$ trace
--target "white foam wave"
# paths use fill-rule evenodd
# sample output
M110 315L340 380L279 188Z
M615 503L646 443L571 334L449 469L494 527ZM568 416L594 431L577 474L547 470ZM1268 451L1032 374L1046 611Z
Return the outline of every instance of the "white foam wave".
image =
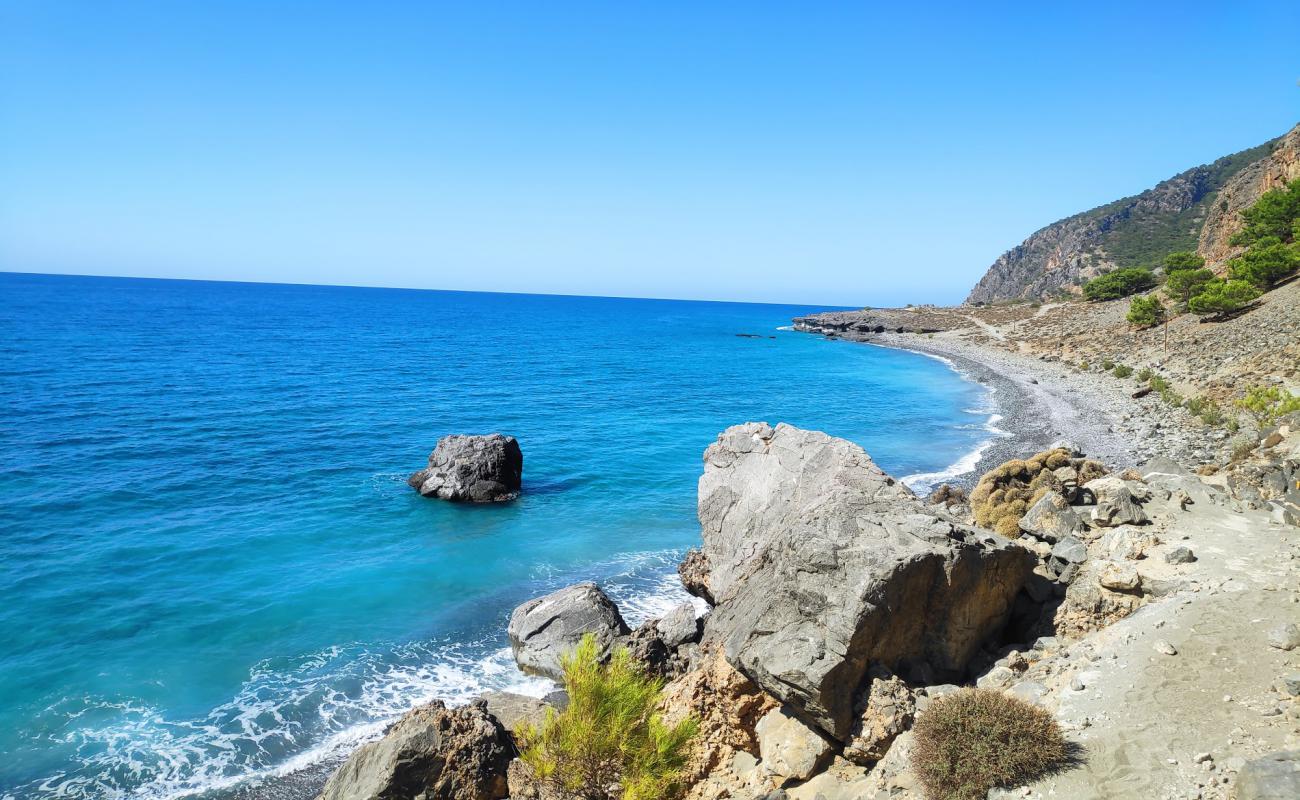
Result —
M294 659L276 658L256 664L234 698L197 719L175 719L143 702L92 697L70 698L46 709L47 732L38 743L71 752L74 768L13 789L13 796L169 800L279 777L342 757L361 744L378 738L389 724L410 709L437 699L456 706L487 690L505 690L539 697L556 687L551 680L523 675L516 667L510 650L494 640L461 643L429 641L384 646L355 644L332 647ZM559 571L541 564L533 573L544 584L557 586L593 576L610 576L601 581L631 626L662 615L682 601L693 601L702 614L703 602L686 594L675 572L680 550L623 554L603 562Z

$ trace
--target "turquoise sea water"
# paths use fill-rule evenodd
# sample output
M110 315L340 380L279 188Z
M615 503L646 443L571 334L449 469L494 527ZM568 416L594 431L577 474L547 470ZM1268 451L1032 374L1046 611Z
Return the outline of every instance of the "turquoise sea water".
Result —
M987 393L935 359L782 330L805 307L0 274L0 797L175 797L290 769L355 745L402 711L433 698L462 700L489 686L541 693L548 685L515 672L505 644L504 621L519 601L580 579L601 581L634 623L682 599L674 568L684 549L698 542L694 494L704 448L728 425L750 420L784 421L856 440L895 476L942 471L988 439ZM403 483L444 433L494 431L515 434L525 454L524 495L510 505L471 508L420 498Z

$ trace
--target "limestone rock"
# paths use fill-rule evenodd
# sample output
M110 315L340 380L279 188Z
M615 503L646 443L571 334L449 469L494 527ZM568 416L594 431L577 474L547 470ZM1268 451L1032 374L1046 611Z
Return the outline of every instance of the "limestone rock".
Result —
M573 649L587 633L593 633L606 655L620 636L628 634L629 630L615 605L594 583L585 582L570 586L545 596L528 601L515 609L511 616L507 631L516 662L524 671L562 680L561 656Z
M1132 592L1138 590L1141 585L1141 579L1137 571L1131 565L1115 563L1108 563L1100 566L1098 581L1103 588L1121 592Z
M1300 627L1293 623L1281 623L1270 629L1267 635L1267 643L1272 647L1286 651L1293 650L1300 646Z
M785 780L802 780L812 776L832 751L832 746L820 733L810 728L793 715L787 708L771 710L758 721L755 731L759 746L761 765L771 774Z
M1114 476L1107 476L1086 483L1084 487L1096 497L1096 504L1091 513L1091 520L1094 525L1105 527L1112 527L1124 524L1141 524L1147 522L1147 516L1140 506L1126 482Z
M879 664L907 678L958 677L980 644L1005 624L1014 598L1032 570L1036 558L1022 547L978 529L962 527L937 516L908 490L881 471L858 445L785 425L751 423L727 429L706 452L698 504L709 568L708 587L718 603L706 624L705 641L723 644L728 660L767 691L841 742L849 738L856 694L870 665Z
M382 800L423 797L451 800L497 800L508 796L507 770L515 751L506 731L488 712L482 702L450 710L439 701L408 712L380 740L362 746L332 775L318 800Z
M1079 536L1084 532L1085 527L1082 520L1060 493L1049 492L1037 501L1020 520L1019 525L1021 530L1047 542L1054 543L1068 536Z
M711 605L715 603L708 586L709 568L708 560L701 550L692 547L686 554L683 560L678 567L678 573L684 587L689 594L703 599Z
M481 502L500 502L516 499L521 488L522 454L515 437L498 434L485 435L451 435L441 438L429 458L427 467L411 475L407 482L424 496L453 501Z
M670 648L676 648L685 643L697 641L701 631L701 625L694 604L685 602L676 606L665 615L658 623L658 630L666 645Z
M895 738L910 728L916 712L917 702L912 690L900 679L879 668L875 668L868 691L863 693L856 709L856 714L850 738L844 749L844 757L854 763L867 764L877 761L885 756Z
M1272 753L1261 758L1247 762L1239 772L1233 789L1232 800L1292 800L1300 796L1300 749Z
M487 711L513 736L518 728L526 723L538 729L545 720L548 704L537 698L512 692L501 691L485 692L480 698L486 705Z

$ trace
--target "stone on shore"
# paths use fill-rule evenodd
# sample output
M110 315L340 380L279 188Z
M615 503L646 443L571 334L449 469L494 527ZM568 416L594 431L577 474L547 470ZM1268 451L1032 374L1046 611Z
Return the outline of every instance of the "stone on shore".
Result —
M408 713L392 726L381 739L362 746L332 775L319 796L319 800L385 800L422 797L450 800L497 800L508 796L507 771L515 750L506 731L486 710L482 701L453 710L436 701Z
M616 606L595 583L583 582L526 602L515 609L511 616L507 631L516 662L525 671L559 680L563 679L561 657L575 648L587 633L594 634L603 654L607 656L618 638L630 632Z
M722 643L728 661L801 717L842 742L850 737L857 695L870 666L878 664L908 679L958 678L979 645L1005 625L1015 596L1033 569L1035 558L1027 549L982 530L960 526L937 516L908 490L878 468L860 447L844 440L782 424L751 423L727 429L705 453L705 471L699 486L699 513L709 571L706 584L718 603L706 624L705 643Z
M1085 527L1082 520L1060 493L1050 491L1032 505L1019 522L1020 530L1046 542L1055 543L1066 537L1077 537L1083 534Z
M658 623L659 634L668 648L675 648L687 643L697 641L700 635L701 625L693 603L685 602L676 606L665 615Z
M486 705L486 709L513 737L517 729L525 723L538 729L546 719L548 704L537 698L508 691L493 691L482 694L480 698Z
M427 467L411 475L407 482L424 496L453 501L484 503L514 500L520 492L522 472L522 454L515 437L498 434L486 435L451 435L441 438L429 458Z

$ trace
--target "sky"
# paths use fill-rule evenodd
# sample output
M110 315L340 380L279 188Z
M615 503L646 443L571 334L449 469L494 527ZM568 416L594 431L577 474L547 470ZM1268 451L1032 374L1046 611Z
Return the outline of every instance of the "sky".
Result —
M855 305L960 301L996 256L1048 222L1140 191L1173 174L1280 135L1300 121L1300 3L858 3L590 2L350 3L0 0L0 270L524 292Z

